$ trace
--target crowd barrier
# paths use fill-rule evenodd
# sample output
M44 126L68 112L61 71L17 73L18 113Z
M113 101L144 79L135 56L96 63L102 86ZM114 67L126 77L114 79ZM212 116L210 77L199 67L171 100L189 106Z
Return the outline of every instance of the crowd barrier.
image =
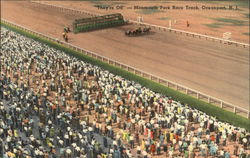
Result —
M220 43L225 44L238 46L246 48L249 48L249 44L245 43L237 42L238 41L227 40L222 38L212 37L214 36L205 35L197 33L175 29L170 28L162 26L150 24L148 23L138 22L133 20L125 19L126 20L131 23L137 25L141 25L146 26L159 30L172 32L188 36L196 38L195 37L202 39L203 39L220 42ZM69 11L71 12L84 14L90 16L100 16L104 14L93 13L85 10L81 10L73 8L71 8L55 5L45 3L36 1L31 1L32 3L46 5L46 6L58 9L61 11Z
M150 24L146 23L140 22L129 20L131 22L138 25L142 25L146 26L160 30L172 32L181 34L192 37L196 37L201 39L202 38L207 40L216 41L221 42L219 43L225 44L239 46L246 48L249 48L249 44L238 42L230 40L227 40L222 38L212 37L214 36L205 35L197 33L190 32L181 30L175 29L170 28L157 25Z
M138 69L128 65L119 62L103 56L91 51L78 47L60 40L38 32L29 29L9 21L2 19L1 18L1 22L3 22L9 25L25 31L38 36L52 41L57 42L67 47L92 57L115 66L119 67L135 74L151 80L154 81L181 92L194 97L200 100L207 101L205 102L210 103L235 113L235 114L239 114L248 118L250 118L250 111L241 107L232 104L224 101L215 97L210 96L198 91L179 84L169 80L167 80L147 72Z

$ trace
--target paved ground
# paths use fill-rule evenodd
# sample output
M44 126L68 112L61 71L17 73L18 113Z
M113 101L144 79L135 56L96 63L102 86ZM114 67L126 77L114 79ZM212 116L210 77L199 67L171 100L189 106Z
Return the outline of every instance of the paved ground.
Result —
M78 34L77 35L69 34L69 42L75 45L91 50L108 57L130 65L145 71L176 82L210 95L243 107L249 108L249 56L248 49L240 48L233 46L227 46L214 42L196 39L190 37L186 37L172 33L164 33L160 31L153 30L150 35L137 37L128 37L124 36L124 31L135 26L128 25L121 27ZM12 2L1 1L1 12L2 18L9 20L27 27L34 30L47 34L54 37L61 38L62 29L66 25L70 25L73 19L83 16L81 15L74 15L43 7L38 7L28 2L24 2L10 1Z

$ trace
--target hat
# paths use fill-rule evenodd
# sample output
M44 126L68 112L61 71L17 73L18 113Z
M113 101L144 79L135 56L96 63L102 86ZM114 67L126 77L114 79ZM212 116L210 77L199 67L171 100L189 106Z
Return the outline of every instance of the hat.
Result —
M41 155L41 156L45 154L41 151L39 151L39 155Z
M29 154L27 150L24 150L23 153L28 155Z
M31 135L30 138L31 141L34 141L35 139L33 135Z
M24 149L20 146L17 147L21 150L22 150Z
M82 135L79 133L78 135L81 140L82 136Z
M76 148L76 151L80 151L80 147L76 146L75 150Z
M52 121L50 120L49 119L48 124L52 124Z
M77 146L76 143L72 143L72 146L75 147Z
M66 149L66 153L69 154L71 154L71 150L70 149Z
M69 136L67 134L63 137L66 139L69 139Z
M59 144L63 145L63 140L59 140Z

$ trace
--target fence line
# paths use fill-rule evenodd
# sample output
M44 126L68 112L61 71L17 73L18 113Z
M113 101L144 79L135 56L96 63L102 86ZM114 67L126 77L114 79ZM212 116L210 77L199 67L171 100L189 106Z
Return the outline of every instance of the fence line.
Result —
M172 32L182 34L188 36L196 37L201 39L202 38L208 40L217 41L223 44L233 44L236 46L240 46L245 48L249 48L249 44L225 39L201 34L187 31L176 29L174 29L162 26L146 23L134 21L135 20L124 19L126 20L133 24L139 25L150 26L148 27L154 28L160 30ZM62 11L69 11L84 14L91 16L100 16L104 14L94 13L84 10L80 10L73 8L71 8L60 6L44 3L35 1L31 1L31 2L36 4L47 5L47 6L59 9Z
M172 32L183 34L187 35L185 36L189 36L189 35L194 37L203 38L207 40L219 41L220 43L227 44L225 43L230 44L234 44L236 46L241 46L245 48L249 47L249 44L245 43L238 42L230 40L228 40L221 38L211 36L207 35L205 35L197 33L186 31L181 30L177 29L172 29L167 27L156 25L151 24L147 23L139 22L131 20L128 20L131 22L138 25L142 25L149 26L153 28L160 29L158 30L163 30L167 31Z
M61 44L76 51L78 51L92 57L115 66L119 67L128 71L146 78L164 85L170 88L176 89L176 90L184 93L190 96L196 97L197 99L205 101L212 104L216 105L224 109L226 108L231 111L237 114L241 113L242 114L248 118L250 118L250 111L241 107L236 106L230 103L224 101L215 97L210 96L198 91L179 84L174 82L151 74L128 65L119 62L93 52L73 45L46 35L29 29L25 27L3 19L1 19L2 22L33 34L44 38Z

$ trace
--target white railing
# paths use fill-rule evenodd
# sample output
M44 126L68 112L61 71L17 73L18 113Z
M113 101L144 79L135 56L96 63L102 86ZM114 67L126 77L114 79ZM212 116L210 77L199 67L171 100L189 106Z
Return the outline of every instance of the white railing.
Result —
M44 38L52 41L57 42L67 47L92 57L115 66L119 67L135 74L146 78L164 85L170 88L176 89L176 90L184 93L190 96L196 97L196 98L218 106L222 108L233 112L236 114L240 114L247 117L248 118L250 118L250 111L241 107L236 106L230 103L224 101L215 97L210 96L198 91L179 84L169 80L164 79L160 77L153 75L152 74L138 69L128 65L119 62L103 56L91 51L81 48L52 37L50 37L41 33L31 30L25 27L3 19L1 19L1 21L11 26L13 26L25 31Z
M130 20L130 22L134 23L135 24L148 26L154 28L161 30L172 32L173 32L181 34L188 36L194 37L203 38L207 40L218 41L221 43L226 44L230 44L228 45L234 44L236 46L243 46L241 47L248 48L249 46L249 44L238 42L230 40L222 39L224 38L219 38L207 35L205 35L197 33L191 32L175 29L170 28L157 25L150 24L146 23L139 22Z
M249 48L249 44L245 43L238 42L236 41L228 40L221 38L201 34L187 31L176 29L174 29L162 26L151 24L147 23L139 22L133 20L125 19L127 20L131 23L138 25L142 25L150 27L156 29L164 31L167 31L182 34L187 36L196 37L202 39L202 38L208 40L217 41L223 44L225 44L239 46L246 48ZM79 13L91 16L99 16L104 14L93 13L85 10L81 10L73 8L61 6L44 3L37 1L31 1L32 3L46 5L46 6L58 9L62 11L68 11L72 12Z

